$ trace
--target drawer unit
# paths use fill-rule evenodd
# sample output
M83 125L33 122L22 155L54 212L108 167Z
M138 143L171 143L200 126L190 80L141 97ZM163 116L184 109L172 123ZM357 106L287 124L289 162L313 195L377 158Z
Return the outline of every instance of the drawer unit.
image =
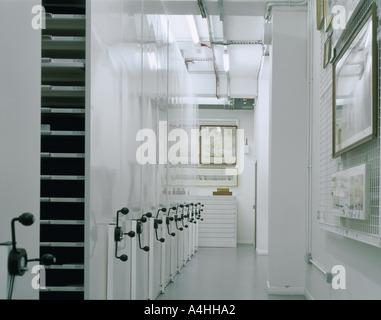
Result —
M204 205L202 215L203 221L199 221L198 237L199 247L236 247L237 237L237 202L235 197L231 196L200 196L189 201L200 202Z

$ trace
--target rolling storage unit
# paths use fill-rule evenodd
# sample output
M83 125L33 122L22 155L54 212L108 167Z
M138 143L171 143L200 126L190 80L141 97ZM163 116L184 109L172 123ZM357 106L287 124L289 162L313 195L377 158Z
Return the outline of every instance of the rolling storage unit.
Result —
M30 286L33 275L30 271L16 283L14 298L51 300L62 299L154 299L176 275L188 258L187 242L171 222L171 229L177 233L176 237L168 236L165 213L160 215L163 221L155 234L155 221L150 220L142 226L141 242L143 246L150 245L150 253L139 249L138 237L123 239L119 252L129 256L127 263L115 258L112 234L117 210L126 206L131 212L121 220L125 231L137 231L137 220L145 213L169 207L167 176L169 164L145 166L137 162L136 155L140 142L135 139L140 129L152 128L158 136L160 122L172 128L179 118L190 122L197 118L197 107L189 97L193 96L184 62L176 43L169 43L169 24L164 14L144 14L145 6L150 4L144 0L141 7L128 0L50 0L34 1L24 0L0 5L7 12L17 8L26 24L17 28L4 38L7 48L14 43L13 35L29 34L19 49L4 51L11 67L3 63L2 67L6 72L0 78L7 91L0 99L4 105L3 136L9 137L10 133L14 142L3 167L10 167L1 186L4 195L3 211L10 213L1 225L9 224L10 219L26 211L32 212L36 219L35 224L23 232L18 240L27 250L31 258L40 257L47 253L55 255L56 263L46 267L46 280L37 291ZM46 9L46 29L30 31L31 8L40 4ZM10 240L9 227L1 227L2 242ZM157 149L167 152L169 145L160 141ZM18 127L13 126L21 112L27 119L18 122ZM15 64L21 66L17 76L13 69ZM28 46L31 53L22 59ZM31 269L36 262L27 265ZM8 18L2 25L9 24ZM159 240L165 237L165 244ZM25 96L20 95L20 87Z

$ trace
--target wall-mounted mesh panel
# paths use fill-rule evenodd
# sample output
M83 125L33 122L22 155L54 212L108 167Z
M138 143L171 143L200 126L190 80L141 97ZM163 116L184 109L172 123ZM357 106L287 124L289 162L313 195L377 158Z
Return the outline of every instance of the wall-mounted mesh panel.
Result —
M318 216L321 227L325 230L366 243L376 246L381 247L380 208L379 202L380 196L380 98L378 95L378 133L377 138L341 155L337 158L332 157L332 123L333 119L332 104L333 95L332 80L332 63L326 68L322 70L320 80L320 159L319 167L320 171L320 211ZM332 196L331 183L332 175L338 172L351 168L359 166L367 163L369 171L370 189L370 201L369 218L366 220L357 220L338 216L334 214ZM381 27L380 19L381 15L381 0L361 0L353 13L345 31L333 30L333 45L335 45L338 53L344 44L341 40L345 33L352 32L357 25L361 23L361 17L364 17L374 2L377 4L378 26L378 62L381 57L380 43ZM320 43L321 51L321 66L323 66L324 52L324 45L329 34L322 30ZM345 0L341 5L345 6L349 12L350 9ZM380 73L378 71L378 89L380 86ZM378 68L381 65L379 61Z

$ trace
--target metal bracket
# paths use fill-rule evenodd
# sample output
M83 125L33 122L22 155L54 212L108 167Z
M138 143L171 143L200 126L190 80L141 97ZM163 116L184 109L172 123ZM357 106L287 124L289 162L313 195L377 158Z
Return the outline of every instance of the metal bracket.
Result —
M326 275L326 280L328 284L332 284L333 276L334 275L330 272L327 272Z
M326 282L329 284L331 284L333 279L333 275L332 272L328 272L326 271L320 266L315 262L314 262L312 258L312 254L311 253L307 253L304 258L306 263L310 265L312 265L316 267L317 269L323 273L326 279Z
M305 262L310 265L312 265L311 259L312 261L312 257L311 253L309 253L305 255Z

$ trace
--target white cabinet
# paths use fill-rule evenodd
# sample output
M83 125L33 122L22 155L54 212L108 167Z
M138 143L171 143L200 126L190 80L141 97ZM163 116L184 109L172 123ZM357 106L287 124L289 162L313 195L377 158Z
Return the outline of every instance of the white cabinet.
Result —
M196 200L204 205L202 215L203 221L199 222L198 237L198 247L236 247L237 239L237 202L235 197L231 196L200 196Z

